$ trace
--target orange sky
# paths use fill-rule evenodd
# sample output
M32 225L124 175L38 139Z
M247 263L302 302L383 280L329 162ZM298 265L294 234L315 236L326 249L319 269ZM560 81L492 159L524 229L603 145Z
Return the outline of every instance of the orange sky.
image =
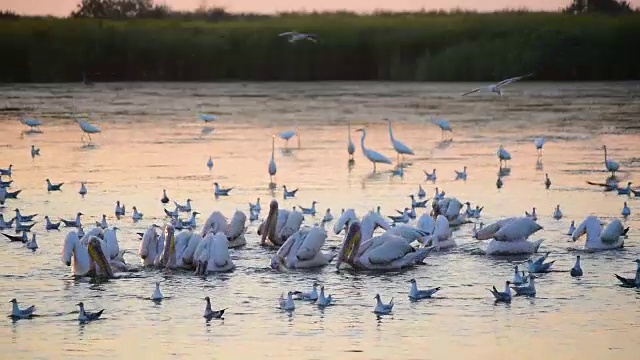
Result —
M449 9L458 7L468 9L476 9L481 11L496 10L508 8L514 9L524 7L537 10L555 10L568 4L571 0L486 0L482 1L474 0L341 0L207 0L208 4L222 6L231 11L273 12L291 10L331 10L344 9L356 11L368 11L376 9L405 10L413 10L422 8L431 9ZM67 15L76 5L79 0L0 0L0 9L10 9L23 14L38 14ZM157 3L165 3L175 9L193 9L199 6L204 0L156 0ZM640 7L640 0L629 1L636 7Z

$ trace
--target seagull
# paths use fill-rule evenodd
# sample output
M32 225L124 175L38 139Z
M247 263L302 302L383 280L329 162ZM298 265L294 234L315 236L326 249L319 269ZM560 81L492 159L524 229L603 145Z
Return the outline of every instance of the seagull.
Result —
M133 206L133 209L132 220L137 221L142 219L143 218L143 214L138 212L136 206Z
M541 273L548 272L555 261L555 260L548 262L544 262L548 256L550 254L548 253L547 253L539 258L534 262L531 258L527 260L528 264L528 269L529 273Z
M106 219L106 215L104 213L100 222L97 221L95 222L96 226L104 230L108 228L108 224Z
M581 268L581 259L580 255L577 255L576 260L576 261L573 267L570 271L570 275L573 277L578 277L583 275L583 271Z
M545 188L548 189L549 189L551 185L551 181L548 175L549 174L545 174Z
M426 197L426 193L425 191L419 183L419 189L417 194L419 199L422 199Z
M616 274L614 274L617 279L622 283L622 286L629 287L640 287L640 259L633 260L638 264L637 267L636 271L635 278L625 278L620 276Z
M393 221L394 225L396 223L408 223L411 219L409 215L409 209L407 208L406 207L400 216L387 216Z
M624 204L621 215L626 218L627 217L631 214L630 209L627 204L627 202L624 202Z
M502 98L503 94L501 90L501 87L505 86L513 82L529 77L533 75L532 73L526 75L509 78L502 81L496 84L492 84L487 86L476 88L472 90L462 94L462 96L466 96L466 95L478 92L498 93Z
M214 189L214 194L216 197L221 196L228 196L230 191L234 188L233 187L229 188L221 188L218 182L216 182L214 183L215 191Z
M87 182L81 182L81 186L79 190L79 194L83 197L87 194L86 183Z
M213 167L213 161L211 156L210 156L206 164L209 170L211 170Z
M177 218L179 214L178 209L174 209L173 211L170 211L166 209L163 209L166 215L171 218Z
M224 314L225 310L227 310L227 308L226 308L219 310L213 311L211 305L210 299L208 296L203 299L207 302L203 316L208 322L212 319L221 319Z
M13 223L15 220L15 218L14 218L7 222L8 221L5 221L3 216L0 212L0 230L2 230L12 228L13 224Z
M11 163L7 169L0 169L0 175L11 177L12 175L12 165Z
M125 210L124 205L125 204L121 205L119 200L117 200L116 205L114 212L116 217L123 216L125 215Z
M514 275L512 283L515 285L522 285L526 283L527 281L527 277L524 276L524 272L522 272L522 276L519 270L517 265L515 265L514 270Z
M499 190L503 185L503 182L500 176L499 176L496 181L496 186Z
M21 236L16 236L3 233L1 233L11 241L9 242L16 242L27 243L28 241L28 237L26 231L23 231Z
M284 32L279 34L278 36L281 37L286 37L288 38L288 42L293 43L294 43L301 40L307 40L311 41L315 43L317 42L317 37L315 34L311 34L301 33L293 31L288 31L290 32Z
M426 180L429 181L435 182L436 180L436 169L434 168L432 172L433 173L428 173L427 171L423 170L424 173L426 177Z
M391 299L389 303L390 304L383 304L381 300L381 298L379 294L375 294L377 295L373 298L376 299L376 305L373 312L379 315L385 315L391 313L394 305L393 298L393 296Z
M191 212L192 210L191 203L192 199L188 198L185 205L181 205L174 201L176 208L179 212Z
M46 222L45 229L48 230L59 230L59 229L61 222L56 223L52 223L50 219L47 214L44 218Z
M283 185L283 195L284 199L291 198L295 197L296 194L299 189L297 188L291 191L288 191L286 185Z
M98 127L83 120L76 118L76 122L78 123L80 127L83 132L81 139L84 144L85 140L84 138L85 134L88 138L89 142L86 144L90 145L92 140L90 135L93 134L99 133L101 132L99 128Z
M525 211L525 216L530 218L535 221L537 220L537 218L536 207L533 207L532 212L533 213L529 213Z
M326 223L331 222L334 218L332 214L331 213L330 208L328 208L322 220L323 223Z
M572 236L576 228L575 227L575 223L572 219L567 235Z
M324 289L324 285L323 284L320 288L320 293L317 301L317 305L320 307L325 307L330 305L332 301L332 297L331 293L328 297L325 297Z
M303 300L316 301L318 298L318 294L317 289L319 285L318 283L314 281L312 286L312 290L309 292L293 291L291 295L295 295L295 299L298 300Z
M442 288L439 287L433 288L426 290L418 290L416 280L412 278L408 281L411 283L411 287L409 293L409 298L414 301L420 300L423 299L430 298L437 292Z
M169 201L169 199L166 193L166 190L163 189L163 195L161 199L161 201L163 204L167 204Z
M511 301L511 290L509 286L511 282L510 281L506 281L505 286L505 291L503 292L499 292L494 285L492 289L488 289L492 294L496 300L496 302L501 302L510 303Z
M301 210L303 214L305 214L315 216L316 212L315 206L318 202L314 200L313 202L312 200L312 204L311 208L306 208L299 205L299 207Z
M28 319L35 315L34 314L34 313L36 309L35 305L31 305L31 306L25 309L21 309L19 308L17 300L15 298L9 301L12 303L12 311L10 317L14 319Z
M85 323L99 319L105 309L103 309L97 312L86 312L84 306L83 302L80 302L75 305L79 306L79 314L78 319L80 323Z
M403 178L404 174L404 171L402 166L398 165L395 169L392 170L391 175L392 177L397 176Z
M164 299L164 297L160 290L160 284L161 283L157 282L155 284L155 289L151 297L151 300L156 301L160 301Z
M453 132L451 124L447 120L443 119L437 119L432 116L431 122L436 125L440 127L441 131L441 140L444 140L445 136L445 132Z
M563 215L560 209L560 205L557 205L555 210L553 214L553 218L557 220L560 220L563 216Z
M47 185L47 190L48 192L55 191L59 191L61 190L61 186L65 183L53 184L47 177L46 181Z
M467 166L464 166L463 169L464 170L460 172L460 171L455 170L456 174L456 179L454 180L466 180L467 178Z
M543 145L545 144L546 140L543 138L536 138L534 142L539 156L543 154L542 153Z
M26 247L31 250L34 250L38 249L38 245L36 241L36 234L34 233L32 233L32 239L26 243Z
M25 224L18 222L16 222L16 226L15 231L17 233L21 231L25 232L29 232L31 229L35 224L36 223L29 224Z
M287 311L291 311L295 310L295 303L293 302L292 295L293 293L289 290L286 300L283 296L283 294L280 295L279 301L279 305L280 309Z
M525 296L535 296L536 294L535 284L534 280L536 277L532 275L529 275L529 283L525 286L520 286L512 287L512 289L516 292L516 296L524 295Z
M81 216L85 214L82 214L84 213L78 212L75 220L70 220L60 219L61 221L65 226L66 227L75 227L77 228L82 226L80 219Z
M426 205L429 200L417 201L415 200L415 196L412 194L408 196L411 198L413 208L426 208Z
M250 211L257 212L255 213L260 213L261 210L260 199L258 196L256 203L254 204L249 203L249 204Z
M35 147L35 145L32 145L31 148L31 157L33 158L40 155L40 149Z
M14 210L16 214L15 218L16 220L16 222L26 222L33 221L33 218L38 215L37 214L27 215L22 215L19 210L18 208L14 209Z

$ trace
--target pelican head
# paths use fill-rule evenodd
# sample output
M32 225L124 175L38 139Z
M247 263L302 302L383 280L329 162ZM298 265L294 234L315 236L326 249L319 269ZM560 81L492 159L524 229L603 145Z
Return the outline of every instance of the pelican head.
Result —
M161 260L161 264L165 266L169 263L169 257L175 253L175 229L173 225L169 224L164 227L164 236L165 242Z
M351 264L357 253L360 245L361 239L361 227L358 221L354 221L349 225L349 229L345 237L345 239L340 250L335 268L339 269L342 262L346 262Z
M88 249L89 255L93 262L98 266L101 271L101 274L106 274L109 278L113 278L113 273L111 268L104 253L102 247L101 242L96 236L90 236L88 243Z
M265 218L264 225L261 232L261 243L264 244L267 238L271 241L275 240L275 235L276 227L278 212L278 203L274 198L270 203L268 216Z

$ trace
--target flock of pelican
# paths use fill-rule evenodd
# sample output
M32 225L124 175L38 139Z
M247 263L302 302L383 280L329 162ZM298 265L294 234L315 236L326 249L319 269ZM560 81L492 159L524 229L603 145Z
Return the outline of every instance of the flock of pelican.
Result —
M316 216L315 200L310 208L282 209L276 199L270 200L267 216L257 225L258 245L274 251L264 265L281 272L334 265L338 271L396 271L421 265L430 253L456 248L455 232L465 225L473 224L473 237L482 243L482 253L488 256L535 255L539 250L544 240L530 238L544 228L538 224L535 210L522 216L501 219L486 226L473 220L480 218L482 209L436 190L433 199L426 199L426 193L420 185L417 193L410 195L412 205L396 216L382 217L379 208L358 216L354 208L344 209L335 219L328 209L322 221L309 226L304 225L305 215ZM260 201L249 205L249 218L244 211L237 210L228 218L218 210L212 211L202 227L198 230L190 198L184 206L176 202L174 211L164 210L168 220L164 226L152 225L142 233L138 253L141 267L165 271L190 272L199 276L235 270L236 266L230 255L231 251L241 251L247 243L248 223L258 220L261 210ZM81 222L82 213L78 213L75 219L54 223L46 216L45 230L56 230L62 225L71 229L65 236L62 247L62 264L69 267L73 276L115 279L124 273L140 267L127 263L117 238L117 227L109 227L105 216L86 232ZM576 228L573 222L568 234L574 242L586 234L583 251L622 249L628 230L618 218L607 223L590 214ZM517 294L528 295L535 294L534 274L548 271L552 263L545 263L548 254L534 261L529 259L529 276L522 276L516 267L514 280L506 282L506 291L490 290L497 301L511 301L510 285L514 283ZM33 225L35 215L23 215L15 208L16 218L6 221L0 213L0 230L14 228L23 236L4 235L12 241L25 243L31 249L27 235ZM289 291L278 299L281 309L289 311L295 309L294 299L311 300L323 307L332 304L332 295L325 296L324 289L318 294L314 283L313 292L307 293ZM387 122L390 141L396 155L397 166L391 173L403 172L405 157L416 153L394 136L391 119L383 119ZM367 129L359 127L361 151L376 172L376 164L393 164L390 158L366 146ZM604 146L605 169L613 174L606 184L595 184L630 196L639 194L629 186L621 189L613 179L621 164L609 159ZM12 180L12 165L0 171L0 203L18 198L18 192L9 192ZM409 299L418 300L433 296L440 288L418 290L415 279L411 279ZM271 188L276 188L273 179L277 172L275 157L275 135L272 135L268 172ZM509 169L510 153L500 144L497 153L501 170ZM17 300L13 299L12 317L23 318L32 316L36 308L18 309ZM90 143L92 135L101 131L84 120L77 119L78 124ZM378 293L374 313L386 314L392 311L393 303L383 304ZM92 313L84 311L84 304L80 301L80 321L89 321L99 318L103 311ZM432 123L441 128L442 136L453 131L451 124L446 120L432 118ZM204 318L221 318L225 309L213 311L208 296ZM355 146L351 138L351 124L347 124L348 137L347 150L350 162L354 162ZM505 80L484 90L502 95L500 88L525 76ZM635 279L619 278L623 285L640 287L640 260ZM338 247L328 247L326 241L331 231L343 239ZM298 129L276 134L287 143L294 136L301 139ZM232 188L223 188L215 182L215 196L230 196ZM46 178L47 192L60 191L63 183L53 183ZM579 255L571 272L572 276L582 276ZM37 130L43 122L27 118L23 123ZM540 138L533 142L540 157L546 140ZM467 181L467 166L456 172L456 179ZM198 118L207 123L217 119L214 115L199 113ZM127 213L118 200L114 214L119 218ZM283 185L285 199L295 197L297 189L290 191ZM132 220L140 220L145 216L133 207ZM427 181L436 181L436 168L431 173L425 172ZM151 300L162 300L158 283ZM164 189L160 201L165 206L170 200ZM86 183L82 182L79 195L87 196ZM190 220L179 220L180 213L191 213ZM625 201L622 216L628 216L631 212ZM553 216L558 220L562 218L559 204ZM425 212L417 217L416 208L424 208ZM39 155L39 149L32 148L32 157ZM545 182L547 189L552 185L547 174ZM212 169L213 161L210 156L206 166ZM480 87L470 92L485 91ZM329 222L334 225L327 231Z

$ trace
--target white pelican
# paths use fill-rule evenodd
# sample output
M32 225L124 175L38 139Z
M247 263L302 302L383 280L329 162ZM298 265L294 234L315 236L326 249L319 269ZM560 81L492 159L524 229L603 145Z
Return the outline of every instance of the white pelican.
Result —
M318 42L317 41L317 37L315 34L311 34L301 33L293 31L288 31L290 32L284 32L279 34L278 36L281 37L286 37L288 38L288 42L293 43L294 43L301 40L308 40L314 43Z
M261 236L260 245L278 248L283 245L285 241L299 230L303 220L304 220L303 214L297 211L291 211L278 208L278 203L275 199L270 202L269 213L263 222L258 228L258 235Z
M452 248L456 246L456 242L452 237L452 232L450 228L448 219L443 215L441 214L437 216L433 229L429 232L426 221L422 219L422 223L419 222L420 229L430 233L430 236L426 236L423 241L425 246L434 246L436 251L444 250ZM423 227L427 227L426 229L421 228ZM427 216L427 214L422 214Z
M439 119L435 118L432 116L431 122L441 128L441 140L445 140L445 132L453 132L451 124L445 119Z
M164 243L161 248L161 253L154 259L154 265L161 268L172 269L194 269L196 260L196 247L199 247L202 243L200 235L194 233L191 227L175 236L175 226L169 224L165 226L161 239ZM157 253L159 246L154 248L154 234L149 229L143 238L143 243L147 240L146 235L149 235L149 244L144 249L141 243L140 255L145 265L150 262L150 258L153 253Z
M546 141L544 138L536 138L534 142L536 148L539 156L543 154L542 153L543 147Z
M65 265L71 266L72 272L75 276L97 276L101 275L109 277L113 277L113 270L111 265L105 254L107 246L105 242L92 235L100 232L100 228L95 228L85 235L82 240L78 236L77 232L73 231L69 232L66 237L64 242L62 254L62 260Z
M628 207L627 202L624 202L624 203L621 215L626 218L627 217L629 216L631 212L630 213L630 208Z
M220 319L223 317L224 313L227 309L228 308L221 309L216 311L212 310L211 302L209 296L208 296L203 299L206 301L206 305L205 310L203 316L208 322L212 319Z
M288 141L293 137L297 135L297 132L293 131L286 131L278 134L278 138L279 137L284 140L285 140L285 149L288 149ZM299 139L298 142L298 147L300 147L299 144Z
M161 239L156 231L157 225L153 224L153 225L149 227L143 235L140 245L138 254L142 260L143 266L152 266L158 261L163 249L164 245L164 232Z
M156 301L160 301L164 299L164 297L161 291L160 290L160 284L161 283L157 282L155 284L155 289L151 297L151 300Z
M226 217L219 211L213 211L206 221L199 235L204 239L209 233L216 234L221 232L226 235L229 242L228 248L237 248L246 245L245 233L246 231L246 214L241 211L237 210L233 215L230 222L228 222Z
M382 303L381 298L379 294L375 294L377 295L373 298L376 299L376 305L373 312L379 315L385 315L391 313L394 305L394 301L393 303L394 298L392 297L389 303L390 304L386 304Z
M214 234L211 232L198 242L193 257L196 266L195 275L206 275L212 272L226 272L234 270L236 267L231 258L229 252L229 242L226 235L222 232Z
M415 249L402 237L387 233L374 237L369 240L363 241L363 233L359 222L354 221L349 224L349 229L339 251L336 268L340 269L342 265L347 265L356 270L397 270L413 266L422 262L433 248L423 248Z
M583 271L581 268L581 259L580 255L577 255L575 264L574 265L570 271L570 275L573 277L578 277L583 275Z
M275 148L275 135L273 135L272 138L272 149L271 158L269 162L268 168L268 172L270 176L270 183L274 184L273 183L273 178L276 174L277 170L276 164L274 156Z
M211 170L212 170L214 164L213 163L212 156L209 156L209 158L206 164L206 165L210 171Z
M507 164L508 163L506 162L511 160L511 155L508 151L504 149L503 145L500 145L498 151L497 150L497 155L500 161L500 165L502 169L502 163L504 162L506 168Z
M89 140L88 143L90 145L92 140L90 135L92 134L101 133L100 129L96 126L88 122L78 118L75 118L76 122L78 123L80 127L83 132L83 136L81 138L82 141L85 142L84 136L87 135Z
M435 182L437 178L436 177L436 169L434 168L432 172L433 173L428 173L427 171L423 170L424 173L426 177L426 180L429 181Z
M31 157L33 158L40 155L40 149L35 147L35 145L32 145L31 148Z
M105 310L106 309L101 309L100 311L96 312L88 312L85 310L83 302L80 302L75 305L79 306L79 314L78 319L80 323L86 323L91 321L98 320Z
M287 311L294 311L295 309L295 303L293 302L292 295L293 293L289 290L286 300L283 296L283 294L280 295L279 302L280 309Z
M456 180L465 180L466 182L467 176L467 166L464 166L463 169L463 171L459 171L455 170L456 174Z
M496 302L503 302L510 303L511 301L511 290L509 286L511 282L506 280L505 284L505 288L504 292L499 292L494 285L492 289L488 289L492 294L496 300Z
M349 159L351 162L354 158L355 148L354 142L353 144L351 137L351 132L350 119L348 122L348 143L347 150L349 155Z
M10 317L14 319L27 319L33 317L34 314L36 309L35 305L32 305L25 309L20 309L18 303L18 302L15 298L9 301L12 303L12 311Z
M485 251L486 255L519 255L536 253L543 240L529 241L528 237L543 228L529 217L520 217L518 218L507 218L494 223L476 231L475 238L479 240L491 240L487 246Z
M79 194L83 197L87 194L86 183L87 182L81 182L81 186L79 190Z
M276 270L310 268L322 267L328 265L334 258L337 254L325 254L321 249L325 242L327 235L323 228L317 226L299 230L285 241L271 260L271 267Z
M373 166L373 171L376 172L376 163L392 164L391 160L385 156L373 150L365 148L365 144L366 130L363 128L355 130L362 133L361 140L361 146L363 154L367 157L368 160L372 162Z
M557 205L555 210L553 214L553 218L557 220L560 220L563 216L563 215L560 209L560 205Z
M444 215L449 222L449 226L459 226L463 224L472 222L468 218L466 212L462 211L463 205L460 201L455 198L446 197L438 201L433 201L434 216L440 214Z
M65 183L61 183L55 184L51 183L50 179L47 178L46 180L47 186L47 190L48 192L55 191L61 191L61 186Z
M412 284L411 285L409 293L409 298L414 301L430 298L437 292L442 288L438 287L425 290L418 290L417 284L416 280L413 278L408 281Z
M513 82L532 76L532 73L526 75L509 78L502 81L496 84L492 84L487 86L476 88L468 92L462 94L462 96L477 92L481 92L498 93L502 98L503 94L501 88Z
M414 152L400 141L395 139L393 135L391 121L390 119L386 118L385 121L387 121L388 125L389 134L392 145L394 149L397 153L397 156L398 164L400 164L400 156L401 154L404 160L404 155L408 154L409 155L414 155Z
M612 175L615 175L615 172L619 170L620 165L618 162L611 160L608 159L607 153L607 149L606 145L603 145L604 155L604 163L607 171L612 173Z
M636 273L634 278L625 278L620 276L616 274L614 274L617 279L622 283L622 286L627 287L634 287L639 288L640 286L640 259L637 259L633 261L637 263Z
M572 235L572 240L575 241L583 235L586 234L587 238L584 246L585 250L594 251L614 249L622 248L624 244L624 237L630 228L625 229L620 220L616 219L612 221L603 229L602 221L595 216L587 216L583 221L576 229Z
M551 181L548 175L549 174L545 174L545 188L548 189L549 189L551 185Z

